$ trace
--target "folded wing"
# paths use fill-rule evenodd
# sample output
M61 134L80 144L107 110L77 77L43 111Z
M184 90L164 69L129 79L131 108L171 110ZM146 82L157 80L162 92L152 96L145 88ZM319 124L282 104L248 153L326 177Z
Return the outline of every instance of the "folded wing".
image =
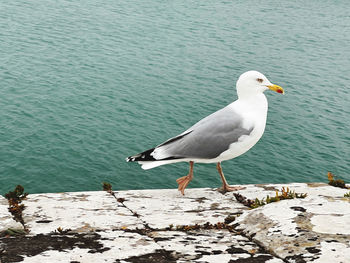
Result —
M194 125L186 131L178 136L173 138L158 146L154 150L151 154L157 160L186 158L201 159L212 159L217 157L229 148L231 144L237 142L241 136L248 135L253 131L253 126L248 129L243 127L243 118L229 107L225 107L203 119Z

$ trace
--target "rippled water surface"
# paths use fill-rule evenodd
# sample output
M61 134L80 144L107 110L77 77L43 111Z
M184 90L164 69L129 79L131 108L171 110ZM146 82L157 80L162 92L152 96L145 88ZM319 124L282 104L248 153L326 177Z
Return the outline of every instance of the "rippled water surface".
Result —
M326 171L331 171L350 182L350 23L348 1L193 1L189 0L169 1L64 0L50 1L43 0L29 1L20 0L0 2L0 195L21 183L29 193L68 191L100 190L102 181L110 181L115 189L176 188L175 178L187 174L188 165L184 163L170 165L144 171L136 164L125 163L125 157L154 146L186 129L200 119L236 99L235 82L242 72L253 69L263 72L271 81L284 87L286 92L285 96L267 91L269 111L265 134L257 145L244 155L223 163L223 168L229 182L233 184L326 181ZM189 187L215 187L221 184L214 164L195 165L195 178Z

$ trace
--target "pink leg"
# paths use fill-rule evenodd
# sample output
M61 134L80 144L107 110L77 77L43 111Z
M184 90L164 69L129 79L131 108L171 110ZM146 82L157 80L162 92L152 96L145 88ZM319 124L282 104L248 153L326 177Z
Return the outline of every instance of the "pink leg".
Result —
M217 169L220 175L221 179L223 183L223 185L220 189L219 187L219 191L224 193L232 191L241 190L246 188L244 187L239 186L233 187L235 186L230 186L227 182L225 178L221 167L221 163L219 161L217 164Z
M184 191L187 186L189 183L193 178L193 168L194 162L192 161L190 161L190 165L189 174L187 176L183 176L183 177L177 179L176 181L178 184L178 189L184 196Z

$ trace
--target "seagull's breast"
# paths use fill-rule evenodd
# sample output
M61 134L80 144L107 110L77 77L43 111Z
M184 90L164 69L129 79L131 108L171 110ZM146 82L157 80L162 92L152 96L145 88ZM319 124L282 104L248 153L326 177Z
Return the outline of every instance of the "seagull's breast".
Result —
M267 100L264 94L260 94L263 95L256 98L252 101L242 101L238 100L230 105L233 109L235 111L241 115L243 119L243 128L248 130L252 130L249 135L243 135L235 142L230 145L229 149L222 153L218 158L223 161L237 157L245 153L257 143L262 136L264 132L266 124L268 104L267 105Z

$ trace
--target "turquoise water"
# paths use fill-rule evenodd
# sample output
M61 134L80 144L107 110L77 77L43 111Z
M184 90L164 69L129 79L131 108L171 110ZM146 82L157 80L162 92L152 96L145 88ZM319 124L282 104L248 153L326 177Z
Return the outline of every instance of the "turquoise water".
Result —
M241 73L253 69L261 71L274 83L283 86L286 92L285 96L267 91L269 110L266 131L260 142L245 155L223 163L223 168L228 181L233 184L326 181L327 170L350 182L350 47L350 19L347 1L207 1L135 1L95 0L73 1L64 0L50 1L20 1L1 1L0 6L0 190L1 195L21 183L29 193L46 192L99 190L103 181L111 182L115 189L176 188L175 179L187 174L188 166L185 162L144 171L137 164L125 163L125 157L152 147L181 132L202 118L236 99L235 82ZM200 164L195 166L194 180L189 187L217 187L221 183L214 164Z

